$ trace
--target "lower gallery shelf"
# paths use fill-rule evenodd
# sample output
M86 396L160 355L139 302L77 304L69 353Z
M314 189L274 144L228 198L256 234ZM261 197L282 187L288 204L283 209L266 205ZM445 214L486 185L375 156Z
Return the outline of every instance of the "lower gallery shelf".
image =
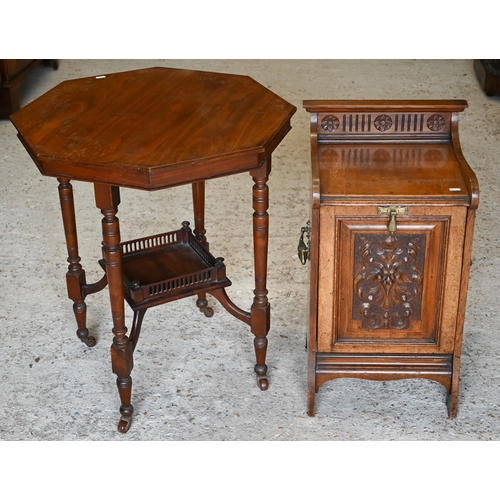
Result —
M124 279L125 295L127 300L133 308L145 305L149 307L181 298L216 289L230 286L232 282L226 277L225 268L222 258L215 258L197 241L189 227L189 223L185 222L180 230L155 235L122 243L122 260ZM105 261L101 260L100 265L105 269Z

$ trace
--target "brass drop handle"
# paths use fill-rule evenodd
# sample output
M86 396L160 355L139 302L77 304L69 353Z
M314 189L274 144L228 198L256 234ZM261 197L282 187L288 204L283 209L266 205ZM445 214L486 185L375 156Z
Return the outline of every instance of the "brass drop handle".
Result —
M310 225L310 221L307 221L307 225L301 228L301 235L299 240L298 249L298 255L302 265L305 265L308 260L310 260L310 246L311 244L310 239L311 229ZM307 245L304 241L304 234L308 240Z
M404 206L378 206L378 214L388 214L389 216L388 230L392 236L397 230L397 215L408 214L408 207Z
M396 220L397 214L396 210L392 209L390 212L390 220L388 225L388 229L391 234L393 234L395 233L397 229L397 225Z

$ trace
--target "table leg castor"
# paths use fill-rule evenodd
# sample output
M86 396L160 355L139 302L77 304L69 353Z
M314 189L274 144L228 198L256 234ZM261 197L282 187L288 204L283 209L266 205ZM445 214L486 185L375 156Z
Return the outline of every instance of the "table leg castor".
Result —
M196 303L197 306L200 310L207 317L212 317L214 313L213 309L212 308L208 306L208 302L204 296L201 293Z
M265 391L268 389L269 385L268 379L267 376L263 376L257 375L257 384L259 388L263 391Z
M89 335L89 331L87 329L83 330L78 329L80 330L77 330L77 335L80 340L86 345L89 347L93 347L96 345L96 341L95 337Z
M212 308L211 307L208 307L204 308L200 308L200 311L203 312L206 317L212 317L214 314L214 312Z
M132 417L126 417L122 416L119 421L118 426L117 428L120 433L125 433L129 430L131 423L131 421Z

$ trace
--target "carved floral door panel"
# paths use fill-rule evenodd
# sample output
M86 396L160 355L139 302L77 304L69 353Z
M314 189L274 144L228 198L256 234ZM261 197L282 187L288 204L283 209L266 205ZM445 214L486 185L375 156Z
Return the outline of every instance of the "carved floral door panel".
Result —
M408 215L397 216L397 229L393 235L388 230L389 216L377 215L377 207L353 206L340 207L326 206L321 211L321 234L318 306L321 310L318 327L318 350L322 352L411 352L448 353L453 352L464 233L463 229L466 213L466 207L440 207L408 206Z

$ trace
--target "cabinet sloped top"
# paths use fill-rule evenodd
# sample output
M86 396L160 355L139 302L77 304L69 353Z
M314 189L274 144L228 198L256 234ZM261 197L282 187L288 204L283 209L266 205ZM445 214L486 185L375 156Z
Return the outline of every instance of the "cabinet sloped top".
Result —
M66 176L81 180L104 182L147 189L155 189L186 182L199 175L208 178L256 167L263 158L271 153L290 129L290 119L296 108L248 76L167 68L151 68L66 81L58 85L11 116L20 139L44 175Z
M373 196L392 197L398 196L407 197L437 197L450 200L469 200L469 194L452 148L449 144L379 144L348 144L338 145L326 144L318 146L319 177L322 197L335 197L341 196L369 198Z
M468 106L466 100L317 100L304 101L303 105L311 114L311 144L314 198L326 201L341 198L362 201L377 198L403 198L424 201L429 198L447 203L467 205L476 209L479 202L479 188L476 177L462 154L458 132L458 114Z

